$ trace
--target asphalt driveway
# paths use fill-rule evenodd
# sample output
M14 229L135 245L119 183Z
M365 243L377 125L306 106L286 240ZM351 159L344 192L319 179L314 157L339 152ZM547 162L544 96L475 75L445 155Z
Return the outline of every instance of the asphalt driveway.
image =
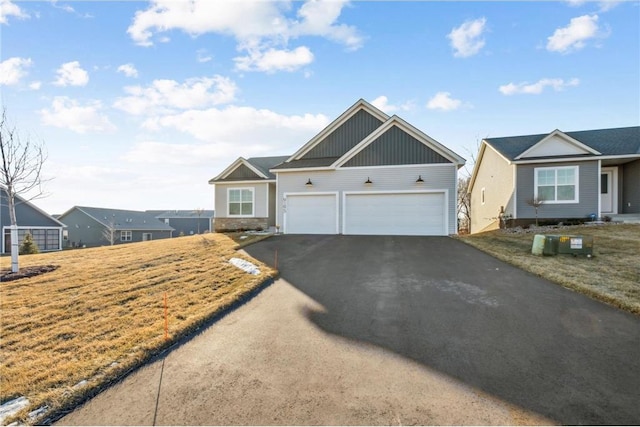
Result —
M490 424L640 424L640 319L518 270L451 238L352 236L276 236L245 248L253 256L273 265L277 257L281 279L168 355L138 371L59 421L62 425L263 425Z
M324 310L307 312L308 318L326 332L355 341L371 344L413 360L426 367L454 378L468 385L562 424L640 424L640 319L510 266L451 238L359 236L277 236L247 248L251 255L270 264L274 263L277 249L278 267L283 278L323 306Z

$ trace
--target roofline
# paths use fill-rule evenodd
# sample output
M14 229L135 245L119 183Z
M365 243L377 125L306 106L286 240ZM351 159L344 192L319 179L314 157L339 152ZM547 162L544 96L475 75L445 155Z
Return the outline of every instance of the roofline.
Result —
M361 97L360 99L329 124L304 145L288 158L285 162L289 162L300 158L313 148L329 134L343 124L357 112L362 108L383 122L387 121L390 117L388 115L363 99Z
M614 155L599 156L587 157L573 157L550 158L544 159L522 160L513 161L512 164L526 164L549 163L570 162L593 161L601 160L630 159L636 158L640 159L640 153L638 154Z
M249 162L242 157L238 157L233 163L223 170L220 174L208 181L209 184L212 184L212 181L223 179L236 169L240 164L244 164L246 166L259 176L261 176L266 179L268 179L268 177Z
M270 172L275 173L293 172L310 171L327 171L334 170L336 169L330 166L324 166L322 167L313 167L293 168L270 170Z
M519 155L514 157L514 160L519 160L540 145L544 143L555 136L560 136L567 140L571 144L576 146L592 154L601 155L601 153L591 147L568 135L560 130L556 129L544 137L539 141L531 146Z
M109 224L106 223L85 211L81 206L75 206L70 209L61 215L61 217L68 214L70 212L75 209L79 210L81 212L101 225L105 227L109 227ZM145 230L162 231L176 231L173 227L169 226L170 230L166 228L124 228L118 227L118 224L114 224L114 230L122 230L141 231ZM161 224L163 223L151 214L141 211L129 211L137 214L142 213L149 215L153 218L157 220ZM123 212L127 212L127 210L118 209L102 208L97 208L95 209L116 210Z
M66 224L62 223L62 222L55 218L50 214L41 209L31 202L32 201L27 200L18 194L13 195L21 201L21 203L25 203L41 214L48 217L63 227L67 227ZM8 197L8 192L6 187L0 184L0 188L6 192Z
M215 182L209 181L209 184L213 185L220 184L229 184L240 183L247 184L268 183L274 183L277 181L274 179L266 179L262 180L245 180L223 181L219 181Z
M397 126L418 140L424 145L432 149L455 164L462 166L467 161L438 142L396 115L394 115L385 122L366 137L359 143L333 163L332 167L337 168L343 165L355 156L393 126Z

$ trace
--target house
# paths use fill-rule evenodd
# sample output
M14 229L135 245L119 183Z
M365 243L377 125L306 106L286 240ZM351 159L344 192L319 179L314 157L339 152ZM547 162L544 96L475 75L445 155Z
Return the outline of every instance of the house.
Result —
M640 214L640 127L633 127L567 132L556 130L547 134L491 138L482 141L469 186L471 197L471 233L499 228L498 218L500 214L512 219L512 224L527 225L535 222L536 215L534 201L542 201L537 214L538 218L556 221L594 217L617 214Z
M137 242L158 239L170 238L174 229L170 226L159 220L153 215L147 212L89 207L75 206L60 216L59 220L68 226L68 246L73 247L89 247L123 243Z
M20 196L16 195L15 200L16 204L15 209L18 228L18 241L21 245L25 235L30 233L40 252L61 250L63 246L63 234L65 226L63 223L51 216ZM11 253L11 241L10 230L11 222L8 205L8 196L6 188L0 186L0 227L4 237L2 240L2 253Z
M290 156L246 159L240 158L209 182L215 186L215 231L258 225L263 228L275 225L284 233L291 234L449 235L457 232L456 204L457 172L466 160L396 115L390 116L361 99Z
M145 212L152 214L159 220L170 226L174 229L174 236L200 234L205 232L209 232L212 228L212 223L214 216L214 210L148 210Z

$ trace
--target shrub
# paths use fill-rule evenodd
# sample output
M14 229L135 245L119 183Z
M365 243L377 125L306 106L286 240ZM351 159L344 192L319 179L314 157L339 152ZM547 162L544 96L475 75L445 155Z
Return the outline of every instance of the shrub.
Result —
M24 237L22 244L20 246L19 250L19 254L23 255L28 254L35 254L39 253L38 245L34 242L32 237L30 233L27 233Z

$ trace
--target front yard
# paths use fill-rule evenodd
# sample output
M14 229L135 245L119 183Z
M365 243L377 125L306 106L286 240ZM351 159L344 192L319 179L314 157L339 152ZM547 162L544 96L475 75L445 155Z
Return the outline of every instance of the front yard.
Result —
M597 226L577 226L527 232L513 232L506 229L459 237L462 241L511 264L561 285L623 309L640 316L640 224L606 224ZM535 234L560 234L594 236L594 258L574 257L568 255L544 256L535 256L531 254L532 242Z
M27 405L16 418L27 423L38 422L38 418L28 418L29 411L41 409L45 418L71 408L86 397L94 394L204 324L226 308L253 291L276 273L270 267L235 252L236 243L223 234L209 234L99 248L75 250L20 257L21 267L56 265L56 270L33 277L0 283L0 404L15 399L29 400ZM246 258L261 269L258 275L249 274L228 262L232 258ZM165 339L165 294L167 298L168 339ZM10 258L4 256L1 260L3 269L9 268ZM16 417L4 420L11 423Z

